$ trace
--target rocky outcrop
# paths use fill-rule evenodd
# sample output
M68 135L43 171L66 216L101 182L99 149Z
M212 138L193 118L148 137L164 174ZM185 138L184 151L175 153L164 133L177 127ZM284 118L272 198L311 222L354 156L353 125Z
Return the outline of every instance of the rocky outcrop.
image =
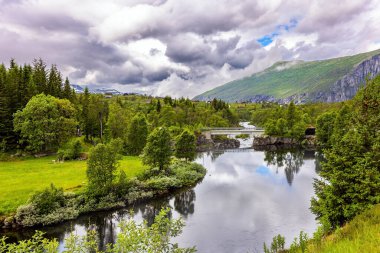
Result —
M215 140L214 143L214 149L220 150L225 149L232 149L239 148L240 146L240 142L238 140L234 139L227 139L223 140Z
M369 59L365 60L359 64L351 71L333 84L327 91L315 93L310 93L296 94L284 99L280 99L276 102L283 103L287 103L293 100L297 103L304 103L309 101L314 102L339 102L347 100L352 99L361 87L365 85L367 79L372 79L380 74L380 55L375 55Z
M365 84L367 78L372 79L380 73L380 55L376 55L371 58L362 62L348 74L339 80L331 87L329 91L322 95L320 99L325 102L337 102L347 100L353 98L361 86Z
M316 147L317 145L317 140L315 135L306 135L304 140L300 143L304 146L307 147Z
M217 139L219 140L208 139L203 135L199 135L197 138L197 142L196 151L201 152L205 151L216 150L231 149L238 148L240 147L240 143L238 140L234 139Z
M197 152L201 152L206 151L213 150L215 144L212 139L208 139L203 135L202 134L197 136L196 146L196 150Z
M297 140L292 138L283 137L265 136L257 136L259 137L255 137L253 141L253 147L258 146L277 145L298 145L301 143Z

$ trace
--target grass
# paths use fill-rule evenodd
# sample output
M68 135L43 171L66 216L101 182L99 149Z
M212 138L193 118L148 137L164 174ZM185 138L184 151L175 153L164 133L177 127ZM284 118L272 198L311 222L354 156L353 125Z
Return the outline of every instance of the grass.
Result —
M366 252L380 252L380 205L376 205L376 206L369 210L363 213L355 218L345 226L326 238L323 242L320 248L319 248L314 245L310 245L310 252L328 252L343 253Z
M314 253L340 253L373 252L380 252L380 204L379 204L357 216L343 227L338 229L333 233L325 238L319 243L314 240L310 240L308 244L307 252ZM301 252L300 250L296 252Z
M31 194L48 186L52 183L58 187L62 187L66 191L79 191L86 183L86 161L67 161L63 163L53 163L54 156L39 158L29 158L24 160L4 162L0 161L0 216L7 215L15 212L18 206L25 204ZM119 168L124 170L128 177L132 177L144 171L146 167L142 165L141 158L132 156L125 156L120 162Z

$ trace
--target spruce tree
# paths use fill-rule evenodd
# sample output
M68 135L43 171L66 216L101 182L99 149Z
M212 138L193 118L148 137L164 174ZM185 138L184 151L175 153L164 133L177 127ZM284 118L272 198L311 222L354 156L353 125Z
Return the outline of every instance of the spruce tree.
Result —
M84 93L81 100L82 106L81 116L82 126L83 131L85 135L85 139L88 140L89 140L90 130L89 111L90 100L90 96L88 87L85 87Z
M61 97L62 91L62 78L60 73L58 70L56 65L52 65L50 71L49 70L49 75L47 85L46 93L53 96L57 97Z
M43 93L48 94L47 91L47 77L46 64L41 60L43 59L35 59L33 62L33 79L37 89L37 94Z
M12 115L10 111L9 102L9 98L8 93L6 87L6 75L7 73L4 64L1 64L0 67L0 143L4 142L4 144L7 144L9 138L12 134L13 127L12 120Z
M71 100L72 96L72 91L70 83L67 77L66 77L63 90L63 94L62 97L67 99Z

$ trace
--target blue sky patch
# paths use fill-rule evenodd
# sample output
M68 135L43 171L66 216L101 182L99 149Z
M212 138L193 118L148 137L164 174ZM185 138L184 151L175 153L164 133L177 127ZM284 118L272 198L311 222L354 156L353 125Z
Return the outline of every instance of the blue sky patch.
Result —
M288 32L297 26L298 22L298 20L296 19L291 19L289 23L288 24L280 25L276 26L275 31L270 34L264 36L256 40L259 44L264 47L272 43L274 39L275 38L279 36L283 31Z
M268 167L262 165L256 168L256 173L263 175L271 174L270 173L270 171Z

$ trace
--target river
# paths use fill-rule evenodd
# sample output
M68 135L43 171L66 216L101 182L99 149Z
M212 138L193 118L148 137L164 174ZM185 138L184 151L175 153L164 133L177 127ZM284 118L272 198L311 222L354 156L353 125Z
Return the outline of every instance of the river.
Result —
M186 224L182 234L173 240L183 246L197 246L198 252L205 253L262 252L263 242L270 243L273 236L280 234L286 236L288 246L296 235L302 230L311 235L317 227L314 215L309 211L310 199L313 195L313 178L317 177L316 161L313 151L306 151L298 149L291 150L259 151L252 149L239 149L220 152L199 153L196 161L207 168L207 174L203 180L193 188L178 192L172 196L151 201L147 203L134 206L134 218L138 221L147 220L150 224L162 206L172 206L171 217L175 218L182 217ZM60 242L60 250L64 249L64 240L72 231L79 235L84 234L90 224L96 224L101 249L107 244L114 242L118 230L117 225L120 220L129 216L128 209L114 211L100 212L82 216L78 219L55 226L43 228L48 237L56 237ZM13 240L30 238L34 230L23 230L15 232L5 234Z

